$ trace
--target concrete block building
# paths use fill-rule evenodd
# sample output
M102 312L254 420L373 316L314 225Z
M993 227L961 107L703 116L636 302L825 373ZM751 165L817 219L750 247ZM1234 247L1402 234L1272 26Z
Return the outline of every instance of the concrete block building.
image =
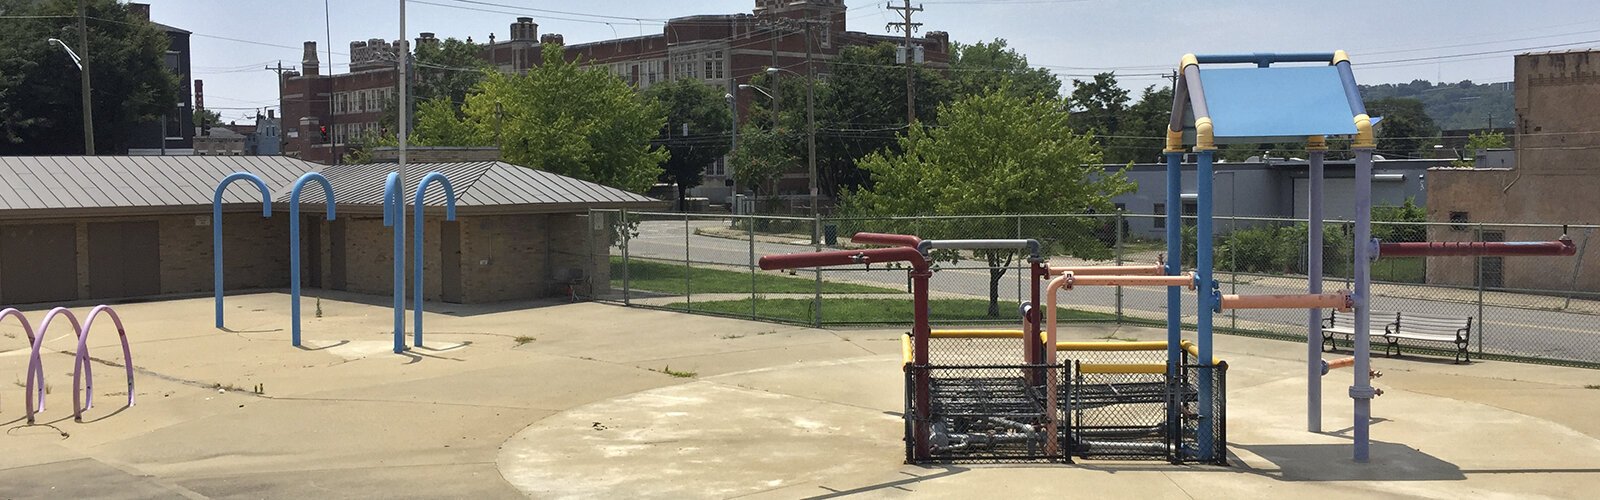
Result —
M0 157L0 225L0 305L14 305L209 293L212 289L212 225L222 223L226 286L230 290L275 289L289 285L288 188L303 173L319 169L335 188L339 218L328 223L320 187L309 185L302 198L302 275L305 286L365 293L387 293L391 287L391 232L381 224L382 181L394 164L323 166L290 158L263 156L103 156L95 157ZM428 300L481 303L562 295L576 282L580 293L601 293L609 283L606 251L592 251L592 244L607 244L610 228L591 225L585 215L590 208L660 209L666 204L643 196L524 167L497 162L412 164L409 186L431 170L447 174L455 187L458 221L443 221L444 190L431 190L425 204ZM236 183L224 192L222 220L212 220L212 198L217 180L237 170L257 173L273 190L273 217L262 218L260 192L246 183Z
M1428 216L1430 221L1455 223L1431 227L1428 239L1439 241L1471 241L1480 238L1491 241L1546 240L1559 236L1559 229L1492 225L1498 223L1600 224L1600 207L1591 197L1600 190L1600 135L1595 128L1595 117L1600 115L1600 49L1520 54L1515 57L1515 159L1512 165L1470 169L1436 169L1430 172ZM1430 258L1427 267L1429 283L1475 286L1481 280L1487 288L1600 291L1600 271L1575 272L1580 269L1574 259L1546 257L1508 259L1487 257L1481 271L1472 257ZM1589 251L1581 256L1583 270L1600 270L1600 252ZM1574 240L1584 240L1583 234L1573 234ZM1485 223L1480 237L1479 222Z

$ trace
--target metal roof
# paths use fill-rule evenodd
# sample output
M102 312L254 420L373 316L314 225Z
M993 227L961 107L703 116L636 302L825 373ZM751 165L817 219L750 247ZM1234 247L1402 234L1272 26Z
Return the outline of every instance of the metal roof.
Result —
M663 202L638 194L556 174L501 162L409 164L403 184L408 203L414 196L416 185L429 172L443 173L455 189L457 208L542 205L553 207L561 205L579 205L596 208L659 208ZM381 205L385 178L398 167L395 163L324 166L320 171L328 180L340 205ZM301 204L318 205L326 203L321 186L309 185L302 190ZM436 185L429 188L423 203L428 206L444 206L445 191ZM289 185L278 190L275 199L281 203L289 200Z
M280 156L18 156L0 158L0 210L115 208L154 208L191 205L210 206L217 181L233 172L248 171L259 175L270 188L287 184L318 165ZM223 201L228 204L259 203L261 195L245 183L236 183L224 193Z
M331 184L341 205L381 205L384 181L396 163L325 166L283 156L20 156L0 158L0 214L23 217L68 216L63 210L91 210L97 213L182 208L209 208L217 182L232 172L251 172L261 177L273 194L274 203L287 203L292 182L308 171L320 171ZM416 185L426 173L437 171L446 175L455 191L458 208L499 206L527 213L557 210L578 211L589 208L661 208L663 201L590 182L501 162L409 164L406 197L409 201ZM224 192L223 203L231 205L260 203L259 193L246 182L235 182ZM325 199L319 185L309 185L302 191L302 204L321 205ZM425 205L443 206L445 192L436 186L430 188Z

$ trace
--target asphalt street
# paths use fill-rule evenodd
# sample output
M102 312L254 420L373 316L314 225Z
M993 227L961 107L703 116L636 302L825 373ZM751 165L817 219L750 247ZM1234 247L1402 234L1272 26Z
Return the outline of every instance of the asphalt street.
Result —
M1489 319L1485 325L1474 325L1473 349L1489 353L1500 353L1600 363L1600 336L1594 315L1569 312L1485 305L1480 316ZM679 262L687 259L696 265L746 267L762 255L814 251L808 240L785 243L739 240L694 234L697 227L727 227L723 220L694 220L688 221L648 221L640 224L638 235L627 243L630 257ZM1478 304L1457 290L1441 288L1431 289L1457 300L1432 300L1384 295L1380 287L1374 300L1374 312L1395 311L1461 318L1480 317ZM967 261L955 264L944 263L929 284L933 292L968 295L978 298L988 298L988 271L981 262ZM1216 325L1295 332L1303 332L1309 316L1302 310L1242 310L1226 312L1215 317ZM1235 284L1226 273L1217 276L1224 293L1253 294L1289 294L1306 292L1304 278L1269 278L1242 276ZM1157 319L1166 317L1166 290L1159 288L1122 287L1121 310L1127 315ZM869 270L861 266L823 270L823 279L904 288L907 279L904 271L876 266ZM1067 307L1114 312L1118 305L1118 289L1084 287L1060 294L1060 304ZM1015 304L1026 290L1025 272L1009 271L1000 283L1000 301ZM1184 291L1185 322L1194 322L1194 292ZM1343 282L1329 281L1325 287L1329 292L1344 287ZM1410 291L1425 287L1409 286Z

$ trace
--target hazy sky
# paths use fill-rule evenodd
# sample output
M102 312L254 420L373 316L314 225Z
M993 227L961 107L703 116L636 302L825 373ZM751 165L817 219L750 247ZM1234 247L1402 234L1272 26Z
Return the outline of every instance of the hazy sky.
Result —
M1035 65L1051 68L1066 79L1116 69L1125 87L1133 88L1163 81L1151 74L1169 71L1183 53L1327 51L1345 48L1352 56L1358 80L1364 83L1405 82L1415 79L1491 82L1512 79L1512 55L1521 51L1600 47L1600 10L1587 0L1349 0L1334 2L1287 0L1180 1L1173 0L924 0L916 21L925 23L924 29L948 31L955 42L1005 38ZM152 4L153 20L192 31L194 77L206 81L206 105L223 113L225 120L244 120L255 108L277 104L273 74L261 68L279 61L298 67L303 41L316 40L327 72L327 34L322 0L143 0ZM687 15L750 12L755 0L414 0L408 3L408 39L424 31L483 42L491 32L503 40L516 14L534 17L542 33L562 33L569 44L660 32L665 19ZM348 41L372 38L397 39L399 0L329 0L334 57L339 72L346 70ZM891 14L882 1L847 0L849 30L882 34Z

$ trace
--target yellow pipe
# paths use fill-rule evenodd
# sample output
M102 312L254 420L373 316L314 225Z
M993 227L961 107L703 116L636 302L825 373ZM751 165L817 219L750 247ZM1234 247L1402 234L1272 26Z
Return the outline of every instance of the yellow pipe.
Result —
M1307 151L1327 151L1328 147L1325 136L1310 136L1307 140Z
M903 360L903 365L910 365L914 360L912 339L908 333L901 336L901 341Z
M1164 351L1167 347L1166 341L1116 342L1069 342L1057 342L1056 347L1058 351Z
M931 338L940 338L955 339L959 338L974 339L1018 339L1024 337L1024 332L1020 330L969 330L954 329L950 330L931 330Z
M1099 364L1079 363L1078 368L1078 373L1101 374L1163 374L1167 372L1167 366L1163 364L1135 364L1117 363Z
M1370 117L1366 114L1361 114L1354 117L1354 122L1357 129L1357 133L1352 144L1352 148L1376 148L1375 137Z
M1175 131L1168 129L1166 137L1166 147L1164 152L1169 153L1176 153L1185 151L1183 144L1183 133L1181 130Z
M1349 58L1345 50L1337 50L1334 52L1334 56L1329 65L1336 65L1341 62L1348 62Z
M1196 130L1196 142L1195 151L1209 151L1217 149L1215 145L1212 121L1209 117L1198 117L1195 124Z
M1199 354L1197 345L1188 340L1183 340L1179 342L1181 348L1192 356L1198 359ZM1220 365L1224 363L1221 360L1214 357L1212 363L1214 365Z

